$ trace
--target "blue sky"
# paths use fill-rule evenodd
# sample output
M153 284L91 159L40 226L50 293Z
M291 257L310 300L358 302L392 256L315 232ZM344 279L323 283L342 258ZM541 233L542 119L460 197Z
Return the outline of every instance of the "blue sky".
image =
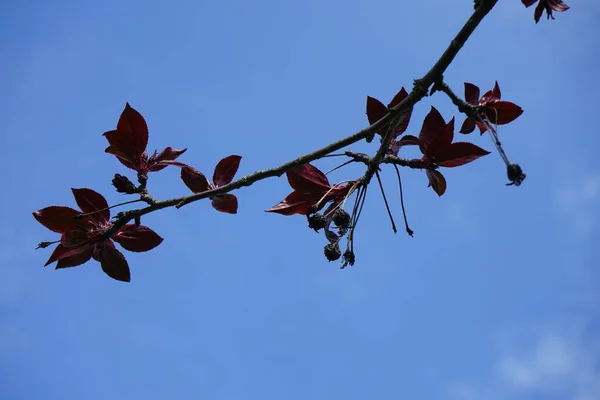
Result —
M464 80L489 90L498 79L504 98L522 106L525 114L499 132L510 159L520 163L529 177L520 188L505 187L505 168L496 152L465 167L447 170L448 191L441 199L430 190L423 172L403 170L407 211L415 238L391 232L380 194L371 189L357 235L357 264L342 271L322 257L324 238L306 228L304 218L263 213L291 191L285 179L271 179L236 192L241 205L237 216L215 212L206 201L150 215L143 221L166 239L158 248L146 254L127 254L133 272L131 285L106 278L96 262L61 272L42 268L51 251L33 250L38 242L55 238L31 217L31 212L48 205L74 205L69 187L88 187L105 194L112 204L125 199L109 186L113 173L130 173L104 151L103 131L113 129L126 100L146 117L150 130L149 150L189 147L181 159L210 175L218 159L233 153L243 155L240 175L277 165L367 126L364 107L367 94L388 102L398 89L426 72L470 13L472 2L328 1L174 1L111 1L5 2L0 11L0 130L5 150L1 160L5 193L0 199L0 399L328 399L403 398L464 400L537 399L591 400L600 398L600 273L597 269L600 198L597 111L600 6L596 2L570 0L571 10L534 25L532 9L526 10L518 0L501 1L446 73L445 80L461 94ZM165 198L187 194L176 167L151 176L149 187L154 197ZM448 119L456 114L447 98L437 95L419 104L407 133L416 133L431 104ZM402 224L393 172L385 169L384 179L397 223ZM362 171L354 166L331 174L332 182L356 178ZM489 138L471 135L468 139L491 151ZM352 145L353 150L375 152L374 143ZM328 160L315 164L325 170L335 164Z

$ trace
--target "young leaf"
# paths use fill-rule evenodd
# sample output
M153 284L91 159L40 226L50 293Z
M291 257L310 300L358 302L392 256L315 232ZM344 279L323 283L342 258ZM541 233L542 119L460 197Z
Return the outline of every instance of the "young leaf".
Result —
M482 156L490 154L491 153L469 142L456 142L451 145L441 153L436 155L434 162L440 166L447 167L457 167L471 162Z
M491 124L496 124L501 125L509 123L513 121L521 115L524 111L519 106L511 102L505 101L500 101L493 103L490 107L486 109L486 115Z
M441 197L445 193L447 185L446 181L443 175L439 171L435 170L426 170L426 174L428 178L429 182L428 187L432 187L435 192Z
M57 261L59 262L56 267L56 269L76 266L82 264L86 262L91 258L92 254L92 250L91 246L87 246L85 249L79 248L76 249L64 247L61 243L54 250L50 257L44 266L47 266Z
M91 259L93 254L93 246L87 245L67 249L67 251L63 253L58 257L58 261L55 269L59 269L73 267L78 266L85 263Z
M116 280L126 282L130 282L130 270L126 259L122 253L113 246L112 242L107 242L97 253L95 257L101 264L102 270L110 277Z
M388 110L386 106L377 99L369 96L367 96L366 112L368 119L370 125L376 122L387 114Z
M146 149L148 140L148 128L145 120L141 114L127 103L126 104L125 108L120 117L117 126L117 130L127 137L140 153Z
M239 167L240 162L242 157L237 155L231 155L226 157L219 161L215 168L213 176L213 182L216 188L230 183L235 175Z
M322 195L318 193L303 193L298 191L294 191L288 195L285 199L276 205L264 211L277 213L288 216L296 214L306 215L310 207L316 204L321 199Z
M79 206L83 213L92 213L87 217L98 224L106 224L110 219L110 211L108 208L108 204L105 198L100 194L90 189L85 188L77 189L73 188L71 189L78 207Z
M112 237L112 239L121 245L126 250L134 252L143 252L148 251L156 247L162 243L163 239L151 229L145 226L131 224L127 224Z
M478 105L480 96L480 91L479 87L473 84L466 82L464 83L465 95L465 101L473 105Z
M403 86L400 90L394 97L387 107L391 108L399 104L407 97L408 97L408 93Z
M181 169L181 178L185 184L192 192L196 193L200 193L209 190L213 188L211 184L206 177L206 176L194 168L186 166Z
M475 120L469 117L470 118L466 118L462 125L460 130L459 132L463 134L468 134L474 131L476 125Z
M436 108L432 106L430 111L425 118L419 136L419 142L420 148L423 154L427 155L429 153L428 148L431 143L437 141L444 130L445 131L446 124L443 118L439 112Z
M500 100L501 96L501 92L497 81L496 80L494 88L485 93L481 98L479 102L479 104L486 104L495 102Z
M157 154L155 152L152 157L148 160L149 170L153 172L159 171L165 168L169 165L176 165L182 167L186 164L179 163L174 161L182 154L188 149L186 148L181 150L175 149L171 147L166 147L162 152Z
M431 158L438 159L438 155L446 150L451 144L453 139L454 121L454 116L448 123L438 129L438 133L430 143L426 149L425 155Z
M213 198L211 203L213 208L218 211L233 214L237 214L238 205L238 201L236 196L232 194L226 194L218 196Z
M325 192L329 190L331 186L330 185L328 179L324 173L312 165L308 163L289 169L286 174L290 185L294 190L301 192Z
M73 218L81 213L81 212L69 207L59 206L50 206L31 213L38 222L48 229L57 233L63 233L72 230L76 230L86 225L86 218L78 219Z

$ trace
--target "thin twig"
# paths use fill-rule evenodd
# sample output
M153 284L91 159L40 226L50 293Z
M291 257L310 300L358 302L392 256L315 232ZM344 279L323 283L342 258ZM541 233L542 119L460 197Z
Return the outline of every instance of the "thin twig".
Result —
M413 237L414 232L410 228L408 224L407 219L403 197L403 191L401 178L398 166L394 164L394 167L396 171L399 184L400 198L402 211L405 224L405 229L409 236Z
M117 207L125 205L143 201L142 199L137 199L135 200L128 201L126 202L120 203L101 209L93 211L92 212L79 214L73 217L75 219L79 219L88 216L111 209Z
M389 154L382 159L381 164L392 164L413 169L417 169L422 170L426 169L433 170L438 169L438 166L433 163L419 159L405 159ZM345 155L352 158L355 161L361 162L367 165L371 162L372 158L367 155L363 153L355 153L351 151L346 151Z
M354 232L361 214L365 202L368 186L361 186L361 190L357 197L354 208L353 213L353 218L349 233L348 234L348 239L349 247L352 252L354 251Z
M478 106L469 103L463 100L457 96L447 84L443 80L442 76L438 81L436 81L430 93L431 95L436 91L442 91L450 98L452 102L457 108L459 112L463 113L469 117L478 119Z
M390 209L389 206L385 193L380 176L379 172L377 171L376 170L375 174L383 197L387 212L391 222L393 231L395 233L397 233L397 229Z
M336 157L344 156L344 154L342 153L337 153L333 154L328 154L320 158Z
M325 175L329 175L330 173L335 171L336 170L345 166L353 162L355 162L355 160L349 160L334 168L325 173Z

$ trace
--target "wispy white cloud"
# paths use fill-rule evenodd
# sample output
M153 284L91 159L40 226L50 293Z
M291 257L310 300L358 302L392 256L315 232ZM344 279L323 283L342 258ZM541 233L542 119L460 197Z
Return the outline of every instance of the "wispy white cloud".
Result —
M519 346L501 355L490 369L489 380L485 382L457 382L448 389L452 398L458 400L469 400L474 399L497 400L508 398L517 399L532 399L559 398L567 400L600 400L600 345L584 335L550 330L537 335L527 347Z
M530 351L520 354L507 355L500 359L497 366L498 373L502 382L506 383L509 388L519 390L526 390L537 393L561 393L572 399L600 399L600 371L595 371L595 364L600 361L600 353L592 351L579 338L562 336L554 333L546 333L538 339Z

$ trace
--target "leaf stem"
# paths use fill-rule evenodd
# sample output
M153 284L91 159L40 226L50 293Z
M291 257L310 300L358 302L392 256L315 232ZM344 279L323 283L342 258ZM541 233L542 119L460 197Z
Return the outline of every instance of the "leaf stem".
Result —
M394 165L396 172L399 184L400 198L402 211L405 224L405 229L409 236L413 237L414 231L412 231L408 225L403 196L403 191L401 178L398 166Z
M141 199L138 199L129 201L121 203L120 203L101 209L93 211L92 212L79 214L74 217L74 219L79 219L88 216L114 208L125 205L144 201Z
M378 171L375 172L375 173L383 198L389 218L391 222L393 231L395 233L397 233L397 229L390 209L385 193L381 179Z

